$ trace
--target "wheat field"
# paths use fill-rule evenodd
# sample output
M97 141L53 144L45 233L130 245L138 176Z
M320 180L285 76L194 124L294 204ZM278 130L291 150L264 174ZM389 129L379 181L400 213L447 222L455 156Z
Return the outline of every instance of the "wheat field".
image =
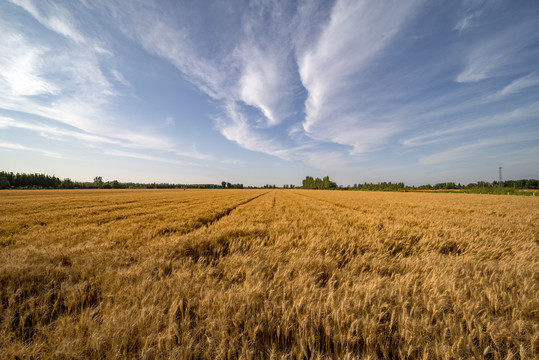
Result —
M254 190L142 190L0 191L0 358L71 359L83 358L188 359L299 359L303 358L384 359L539 359L539 203L535 197L455 194L398 193L258 189Z

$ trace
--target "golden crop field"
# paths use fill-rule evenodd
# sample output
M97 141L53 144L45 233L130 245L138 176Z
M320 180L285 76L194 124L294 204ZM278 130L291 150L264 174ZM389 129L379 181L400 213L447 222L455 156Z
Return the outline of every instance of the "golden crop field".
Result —
M250 359L313 358L384 359L538 359L539 351L539 201L534 197L481 195L290 190L79 190L71 191L0 191L0 358L31 358Z

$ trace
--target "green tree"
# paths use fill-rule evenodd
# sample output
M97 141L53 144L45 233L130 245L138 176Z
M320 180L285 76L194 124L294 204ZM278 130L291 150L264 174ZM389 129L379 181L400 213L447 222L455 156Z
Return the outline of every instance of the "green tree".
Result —
M315 185L315 183L313 177L309 176L305 176L307 177L302 181L302 184L303 188L309 189L313 189Z
M8 189L10 187L10 183L8 179L4 174L0 174L0 189Z
M71 179L67 178L65 178L62 182L60 186L63 189L73 189L74 187L74 185Z
M328 189L337 188L337 184L329 179L329 176L327 176L322 179L318 178L318 176L315 180L314 178L310 176L306 176L302 183L304 189Z
M98 177L95 177L93 182L95 186L95 187L99 188L102 188L103 186L103 181L101 176L96 176Z

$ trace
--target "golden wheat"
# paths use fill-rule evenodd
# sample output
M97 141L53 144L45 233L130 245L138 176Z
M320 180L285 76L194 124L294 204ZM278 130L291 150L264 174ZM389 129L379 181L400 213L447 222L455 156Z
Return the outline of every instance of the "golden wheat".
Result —
M452 359L457 358L537 358L539 354L539 207L536 198L479 195L277 190L133 190L116 191L0 191L0 358L81 358L388 358Z

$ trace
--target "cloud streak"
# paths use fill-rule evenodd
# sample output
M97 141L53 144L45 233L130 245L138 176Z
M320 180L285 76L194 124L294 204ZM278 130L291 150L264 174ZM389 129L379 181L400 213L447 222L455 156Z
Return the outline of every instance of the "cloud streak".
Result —
M30 45L22 35L15 32L10 32L0 22L0 30L3 34L0 40L0 80L3 88L0 92L3 98L17 99L22 97L53 94L57 94L59 90L58 86L53 83L46 80L43 75L45 71L43 62L41 59L46 55L47 49L43 47Z
M503 29L474 43L467 56L466 65L456 78L455 81L463 83L473 83L496 76L504 75L507 71L507 66L519 64L519 58L526 57L528 52L527 47L538 39L539 35L535 34L536 26L533 22L525 21L508 28ZM522 34L527 34L526 36L516 41Z
M51 4L49 7L49 14L45 15L37 8L36 4L29 0L8 0L12 3L19 6L29 13L46 28L77 43L84 43L86 40L75 27L71 20L71 16L67 10L57 4Z
M187 150L167 136L150 129L139 131L131 125L129 119L113 110L118 99L125 96L120 87L130 88L130 84L122 73L115 66L114 54L107 42L107 35L95 38L102 30L98 27L93 29L94 37L85 34L78 27L84 28L85 23L75 21L71 11L55 3L41 2L37 3L29 0L13 0L12 2L26 12L43 27L53 32L58 38L37 42L21 28L11 27L0 20L0 30L3 34L0 39L0 108L7 110L29 114L40 117L42 121L56 121L77 129L67 130L53 126L29 124L24 122L11 123L8 127L25 129L47 136L63 140L77 140L91 144L100 143L105 146L117 146L134 149L144 149L150 151L167 151L176 156L191 157L204 161L213 160L211 156Z
M7 150L11 150L36 152L44 156L52 158L63 159L69 159L69 157L59 153L46 150L33 147L29 147L21 144L9 142L6 142L0 141L0 148L6 149Z
M536 142L539 138L539 134L517 133L510 136L495 137L456 147L445 151L422 157L419 161L421 165L433 165L452 162L458 162L464 159L477 156L479 150L517 143L532 142L530 141Z
M417 3L411 2L395 2L389 5L379 2L374 4L364 1L338 1L332 12L331 20L316 43L304 51L299 60L299 70L303 84L309 94L306 103L306 116L303 126L309 135L320 140L335 142L352 146L355 152L369 151L394 134L395 127L385 122L373 121L364 115L362 109L356 107L356 100L362 89L362 80L365 72L371 63L391 42L405 24ZM391 11L387 10L391 5Z

